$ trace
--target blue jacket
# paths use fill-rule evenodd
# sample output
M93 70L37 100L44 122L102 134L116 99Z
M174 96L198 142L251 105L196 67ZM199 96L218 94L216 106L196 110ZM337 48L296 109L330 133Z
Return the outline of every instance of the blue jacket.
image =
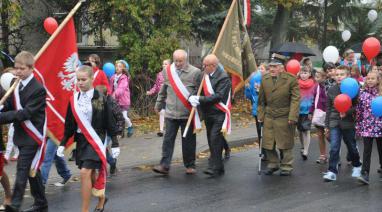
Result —
M246 86L245 89L245 94L246 98L250 100L252 104L252 114L253 116L257 116L258 98L258 92L255 87L255 75L257 74L252 74L250 79L249 82L249 86Z

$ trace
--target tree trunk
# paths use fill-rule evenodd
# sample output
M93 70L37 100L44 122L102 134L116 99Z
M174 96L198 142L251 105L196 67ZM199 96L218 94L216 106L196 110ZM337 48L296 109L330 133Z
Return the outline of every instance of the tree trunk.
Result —
M327 25L328 23L327 14L328 0L325 0L324 3L323 25L323 35L321 43L321 49L322 51L325 47L326 49L327 43Z
M4 52L9 53L9 32L8 17L8 13L9 12L5 11L1 13L1 32L2 36L1 40L3 45L2 44L3 50Z
M278 3L276 15L273 23L272 32L271 49L280 44L286 41L288 29L288 22L290 17L291 11L291 10L286 9L283 5L279 4Z

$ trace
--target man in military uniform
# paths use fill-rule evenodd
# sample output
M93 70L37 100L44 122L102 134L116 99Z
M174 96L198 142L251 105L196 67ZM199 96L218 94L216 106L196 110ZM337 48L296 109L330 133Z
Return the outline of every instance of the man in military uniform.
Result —
M264 174L271 175L280 169L280 176L289 176L292 171L294 138L296 125L298 119L300 94L297 78L293 75L285 71L284 67L285 57L274 53L269 64L269 72L264 76L260 86L258 108L259 121L263 123L264 128L263 133L263 148L265 149L268 160L268 167ZM280 159L276 147L282 156Z

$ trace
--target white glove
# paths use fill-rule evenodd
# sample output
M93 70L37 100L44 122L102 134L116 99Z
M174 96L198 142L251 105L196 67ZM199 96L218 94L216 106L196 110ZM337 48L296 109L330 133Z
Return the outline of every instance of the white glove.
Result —
M188 100L193 107L195 107L199 105L200 104L199 100L199 96L191 95L193 96L190 96Z
M65 147L63 146L59 146L57 150L56 156L57 155L59 157L64 157L64 153Z
M112 156L114 159L118 157L120 153L120 148L118 147L113 147L115 148L111 148Z

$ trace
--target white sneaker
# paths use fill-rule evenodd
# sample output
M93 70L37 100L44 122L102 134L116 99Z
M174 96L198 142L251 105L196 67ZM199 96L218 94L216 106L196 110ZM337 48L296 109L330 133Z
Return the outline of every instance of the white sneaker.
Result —
M335 181L336 179L336 174L330 171L329 171L325 173L323 177L324 181L327 182Z
M361 177L361 166L357 167L353 167L352 172L352 177L357 178Z
M57 187L61 187L65 186L65 184L70 180L70 176L68 179L63 179L63 181L54 183L55 186Z

